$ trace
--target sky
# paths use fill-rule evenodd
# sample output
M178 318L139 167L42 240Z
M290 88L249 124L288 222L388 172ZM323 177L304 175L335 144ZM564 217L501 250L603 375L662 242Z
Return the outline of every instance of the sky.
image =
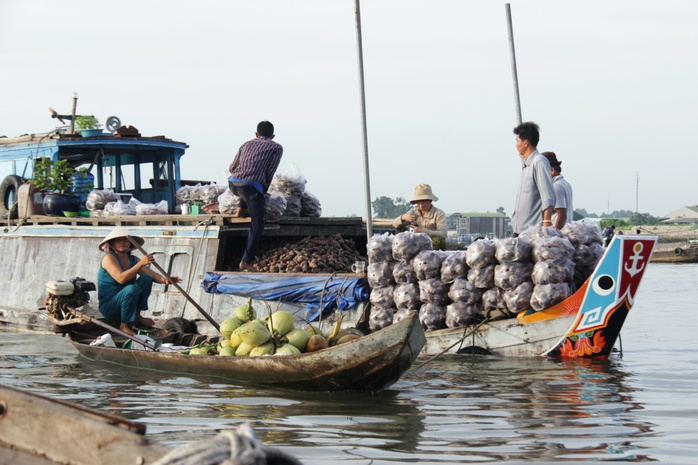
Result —
M306 189L320 200L324 216L367 216L359 65L354 0L166 0L103 2L76 0L0 0L0 135L11 137L54 130L60 123L49 116L48 107L69 115L74 92L78 94L77 114L93 114L103 122L112 115L148 136L163 135L190 145L182 162L182 178L226 182L226 171L241 143L253 138L257 122L269 119L276 127L276 141L285 147L280 169L298 171L307 179ZM698 118L698 1L618 0L567 2L556 0L510 0L522 117L541 125L540 151L555 151L573 188L575 208L598 214L629 210L661 217L681 207L698 204L695 182L698 166L693 137ZM371 201L381 196L411 198L416 183L429 183L440 200L434 204L446 212L493 212L502 207L511 215L521 167L512 132L517 120L505 2L486 0L365 0L360 3L366 112L368 175Z

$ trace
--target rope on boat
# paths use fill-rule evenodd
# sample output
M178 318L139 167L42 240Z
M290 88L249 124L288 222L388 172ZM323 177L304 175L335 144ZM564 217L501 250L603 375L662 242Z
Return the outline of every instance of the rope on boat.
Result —
M457 341L442 351L419 365L415 366L415 370L421 368L443 355L458 344L462 344L467 337L474 334L476 330L486 323L490 322L491 320L486 318L474 326L468 331L466 330L470 327L466 326L464 328L464 335Z
M245 423L235 431L224 431L212 438L196 442L173 450L151 464L153 465L301 465L300 461L284 452L264 446L255 438L253 430L249 424Z

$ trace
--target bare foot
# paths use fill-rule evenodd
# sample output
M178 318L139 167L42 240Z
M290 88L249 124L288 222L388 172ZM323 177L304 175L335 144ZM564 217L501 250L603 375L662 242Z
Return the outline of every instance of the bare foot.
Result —
M130 324L126 323L122 323L120 326L120 330L127 334L136 336L136 333L131 329Z

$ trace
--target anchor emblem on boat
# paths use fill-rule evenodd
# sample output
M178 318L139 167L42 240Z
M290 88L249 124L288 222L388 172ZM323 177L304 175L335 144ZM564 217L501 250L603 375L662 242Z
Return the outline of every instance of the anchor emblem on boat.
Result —
M624 267L625 271L629 273L631 277L635 275L643 270L645 266L644 259L645 257L640 254L644 248L643 244L640 242L638 242L632 246L634 252L632 256L628 257L628 261L632 261L632 266L628 266L628 263ZM638 267L639 262L641 266Z

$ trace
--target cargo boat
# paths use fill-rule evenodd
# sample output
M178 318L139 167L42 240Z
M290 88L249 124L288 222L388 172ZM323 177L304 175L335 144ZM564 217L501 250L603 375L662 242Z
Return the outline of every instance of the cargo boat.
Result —
M145 239L145 248L168 273L183 278L182 287L217 321L225 320L231 309L245 302L246 297L210 294L204 291L200 284L205 273L210 271L227 272L234 270L242 255L249 227L249 219L223 214L175 215L176 193L180 187L204 182L181 180L180 161L185 154L187 144L162 137L103 135L87 138L55 131L50 133L28 135L16 138L0 138L0 170L5 188L2 200L25 201L30 205L22 205L12 214L6 214L0 234L0 254L5 257L0 265L0 327L13 331L54 332L54 323L43 308L46 282L82 277L95 282L102 254L95 246L116 226L124 226L134 234ZM48 216L35 212L34 206L42 204L33 196L22 199L23 179L32 177L34 162L38 157L48 157L54 161L67 160L74 166L94 166L96 189L110 189L147 203L168 202L169 214L96 217L68 217ZM366 227L360 217L284 217L265 225L262 247L271 247L279 243L297 241L308 236L332 236L338 234L353 241L359 253L364 254L367 241ZM207 322L182 294L171 286L155 284L149 302L149 315L159 324L176 317L199 323L201 332L215 334ZM348 271L317 276L322 282L359 283L361 278ZM282 305L305 319L307 302L294 302L289 301ZM364 305L349 298L347 311L361 314ZM333 301L340 297L326 293L323 298ZM264 280L264 274L255 274L254 279ZM94 299L90 307L99 308ZM346 286L341 286L338 291L346 292ZM9 213L13 205L5 205Z

